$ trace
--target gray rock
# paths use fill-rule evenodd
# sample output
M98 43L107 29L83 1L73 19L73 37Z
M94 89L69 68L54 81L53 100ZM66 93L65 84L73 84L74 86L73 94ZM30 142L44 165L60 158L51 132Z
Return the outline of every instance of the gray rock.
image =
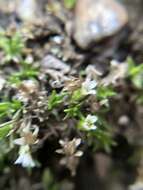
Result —
M123 6L114 0L78 0L76 5L75 12L75 19L73 29L74 33L73 34L74 39L81 48L86 49L93 43L97 42L109 36L111 36L115 34L127 23L128 19L128 17L126 11Z
M38 20L40 15L41 16L40 8L42 7L40 5L42 4L38 4L38 0L16 0L16 10L17 14L19 17L20 18L24 21L28 22L32 22L36 20L37 18Z
M44 69L45 71L49 69L60 71L61 73L65 73L64 74L69 72L70 70L70 66L65 63L59 59L55 57L52 55L49 54L45 56L41 62L41 66L43 70Z

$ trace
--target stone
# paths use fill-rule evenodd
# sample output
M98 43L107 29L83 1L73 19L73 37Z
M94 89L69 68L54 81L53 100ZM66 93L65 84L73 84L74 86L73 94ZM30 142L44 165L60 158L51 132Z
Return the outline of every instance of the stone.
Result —
M128 17L127 13L125 9L121 4L114 0L78 0L75 9L75 18L73 26L73 37L80 48L85 49L89 48L91 44L98 42L103 39L110 36L114 35L124 27L128 21Z
M70 66L65 63L61 60L57 58L51 54L47 54L42 60L41 62L41 66L44 71L51 69L56 71L56 70L61 72L62 73L66 74L67 73L70 71Z
M36 0L16 0L16 12L19 18L23 20L22 21L28 22L32 22L37 19L39 19L40 14L39 9L40 5L38 8L38 1Z

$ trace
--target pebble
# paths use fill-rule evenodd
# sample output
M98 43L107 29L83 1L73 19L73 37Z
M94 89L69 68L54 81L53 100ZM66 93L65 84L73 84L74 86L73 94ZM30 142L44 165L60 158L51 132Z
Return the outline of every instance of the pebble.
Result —
M114 0L78 0L76 4L75 13L75 18L73 26L73 37L80 48L84 49L88 49L93 43L98 42L103 39L110 36L114 35L124 27L128 21L128 16L126 11L122 5L116 1Z
M118 122L119 125L125 126L129 125L129 123L130 121L128 116L127 115L123 115L119 117Z
M70 70L70 66L65 63L51 54L47 54L43 59L41 62L41 66L43 70L44 69L45 71L49 69L56 70L60 71L61 73L65 73L64 74L69 72Z
M28 22L32 22L37 19L38 19L40 15L38 14L40 14L39 11L38 5L37 2L38 4L37 0L16 0L16 12L19 18L23 20L24 21Z
M64 38L61 36L57 36L59 35L52 37L52 41L59 45L63 42Z

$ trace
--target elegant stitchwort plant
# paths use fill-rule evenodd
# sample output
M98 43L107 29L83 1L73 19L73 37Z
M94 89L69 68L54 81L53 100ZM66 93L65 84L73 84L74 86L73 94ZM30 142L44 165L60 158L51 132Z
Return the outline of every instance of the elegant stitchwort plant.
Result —
M81 156L84 154L84 150L90 147L94 150L102 150L109 151L115 142L112 139L112 129L108 123L107 117L109 113L112 101L118 93L116 90L118 86L118 80L121 80L121 84L126 85L130 81L137 94L136 99L141 101L143 96L143 65L136 65L130 57L126 63L120 65L116 62L112 60L111 69L113 72L102 78L86 73L82 76L70 77L66 72L66 76L54 70L50 69L45 72L40 68L40 64L35 63L33 58L29 55L23 56L23 51L26 45L21 36L17 33L11 36L1 33L0 46L4 54L4 63L8 63L2 65L4 72L9 66L9 64L15 64L16 70L4 75L6 77L0 76L2 83L0 90L0 140L6 143L10 141L10 149L17 149L14 147L19 147L18 157L14 163L16 164L20 164L24 167L36 167L38 162L33 155L33 150L37 150L43 142L51 136L57 141L58 139L61 147L56 150L55 151L63 157L59 160L62 165L70 170L72 175L75 175L77 166ZM59 86L53 87L51 81L54 82L57 80L62 84ZM120 72L117 73L117 67Z

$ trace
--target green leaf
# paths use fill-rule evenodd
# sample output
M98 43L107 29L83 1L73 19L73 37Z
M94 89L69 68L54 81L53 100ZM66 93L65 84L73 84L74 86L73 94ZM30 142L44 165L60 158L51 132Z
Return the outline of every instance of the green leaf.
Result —
M1 123L6 117L6 119L10 117L12 117L12 116L16 111L20 110L22 106L21 102L17 100L13 100L12 102L1 102L0 105L0 117Z
M138 95L140 96L137 96L137 104L143 104L143 94L142 96Z
M90 131L88 134L88 142L89 146L92 146L94 151L96 151L100 149L104 149L106 152L110 152L111 151L111 147L117 144L113 141L111 134L107 131L103 130L97 128L95 131Z
M58 94L55 90L53 90L51 95L49 96L48 101L48 109L51 110L56 107L63 102L63 99L66 94L67 93L63 93L63 92Z
M138 88L142 89L143 87L143 74L139 74L137 75L132 78L132 80L133 84Z
M0 105L0 112L4 112L8 110L10 106L10 102L1 102Z
M80 89L75 90L72 95L71 98L71 103L75 103L80 101L81 99L82 101L83 96L81 87Z
M21 102L17 100L13 100L12 102L1 102L0 105L0 112L4 112L13 109L11 110L16 110L20 108L21 108Z
M76 4L76 0L64 0L64 4L66 8L70 9L74 8L75 4Z
M11 106L14 110L15 111L16 111L21 108L22 105L21 102L17 100L13 100Z
M68 118L72 117L70 118L75 117L81 117L81 113L80 108L81 108L81 104L76 104L78 105L70 105L70 107L66 109L64 109L64 111L66 114L65 118L70 117Z
M24 40L23 40L21 35L19 35L21 34L17 32L11 37L9 37L4 34L5 33L0 33L0 46L3 50L4 51L6 56L5 57L6 61L9 61L14 60L21 57L22 51L24 47L25 43L24 45Z
M116 93L111 87L107 86L101 86L97 88L97 92L96 97L100 100L108 98L116 95Z
M35 78L38 74L39 73L37 69L33 68L29 68L29 69L22 70L18 72L15 73L8 78L8 82L11 84L16 84L17 85L21 83L22 81L23 80Z
M0 127L0 140L1 140L7 136L10 131L13 127L12 123L10 122L6 122L8 123L1 124Z

